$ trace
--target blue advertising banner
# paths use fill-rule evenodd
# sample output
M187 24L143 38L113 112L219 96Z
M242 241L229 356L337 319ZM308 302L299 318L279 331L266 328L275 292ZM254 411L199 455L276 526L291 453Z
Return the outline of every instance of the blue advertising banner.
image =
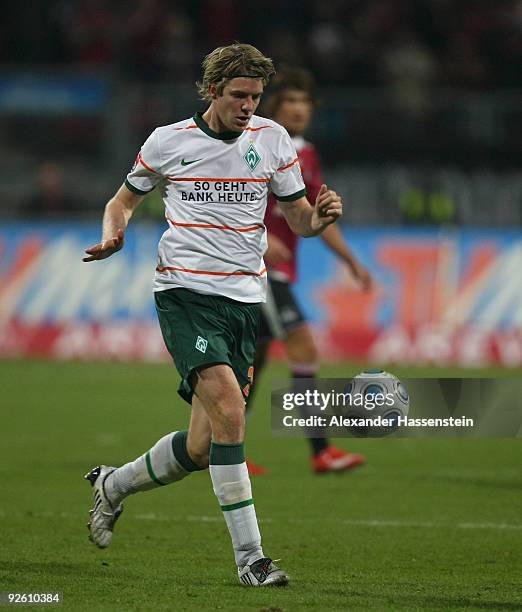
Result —
M295 288L298 300L314 330L324 359L340 359L470 365L496 364L522 366L522 233L518 230L453 230L371 227L344 230L349 245L374 276L374 287L368 292L361 291L348 268L329 251L320 238L301 240L299 252L299 278ZM10 223L0 227L0 355L43 355L60 358L164 359L166 355L156 319L152 295L157 243L166 226L132 223L127 232L124 250L105 261L83 264L83 249L99 240L100 225L88 223Z

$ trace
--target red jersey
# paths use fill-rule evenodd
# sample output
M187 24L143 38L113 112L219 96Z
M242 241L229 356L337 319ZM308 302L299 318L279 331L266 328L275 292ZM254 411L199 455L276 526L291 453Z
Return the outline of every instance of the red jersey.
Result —
M282 241L292 254L290 261L268 266L272 277L294 283L297 278L297 267L296 257L299 236L293 233L286 221L274 196L270 192L264 221L268 231ZM307 199L313 206L323 181L320 161L314 145L306 141L301 137L296 137L292 139L297 151L303 178L307 191Z

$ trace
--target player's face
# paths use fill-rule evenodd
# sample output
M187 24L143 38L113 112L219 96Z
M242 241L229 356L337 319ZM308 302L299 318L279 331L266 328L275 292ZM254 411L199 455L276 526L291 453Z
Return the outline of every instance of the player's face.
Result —
M218 95L214 88L214 94L211 85L210 94L215 95L212 104L222 131L243 131L248 125L251 118L258 106L263 92L263 82L259 79L244 77L237 77L230 80L223 89L222 95Z
M297 90L288 90L283 95L283 97L275 114L275 120L286 128L290 135L295 136L302 135L307 129L312 117L313 109L313 104L306 92Z

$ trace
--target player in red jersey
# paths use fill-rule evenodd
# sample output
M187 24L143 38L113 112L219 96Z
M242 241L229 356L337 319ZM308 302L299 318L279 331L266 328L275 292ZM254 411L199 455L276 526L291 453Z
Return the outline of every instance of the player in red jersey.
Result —
M290 365L293 380L314 378L318 370L318 352L311 332L293 294L292 285L297 279L296 262L298 238L289 228L274 197L270 195L265 220L268 231L268 249L264 257L269 269L268 279L269 285L266 304L262 310L261 328L257 348L255 371L257 379L266 361L267 353L271 340L277 338L283 340ZM285 127L291 136L297 151L309 201L314 202L323 182L320 160L315 147L304 139L303 135L309 126L315 105L315 85L310 72L300 68L287 68L279 71L272 81L265 106L266 114ZM328 439L309 437L312 453L311 460L312 470L317 473L348 470L365 462L364 456L347 452L329 444ZM357 260L346 244L339 229L331 224L320 236L327 245L348 267L362 289L368 290L372 283L370 274ZM262 474L267 470L248 460L250 474ZM248 403L251 404L253 392L252 388Z

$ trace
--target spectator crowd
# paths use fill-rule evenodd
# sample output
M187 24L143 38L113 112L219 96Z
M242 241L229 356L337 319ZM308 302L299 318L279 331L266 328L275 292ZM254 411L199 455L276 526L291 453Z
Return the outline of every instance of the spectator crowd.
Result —
M30 3L5 3L0 28L0 65L45 63L86 67L103 67L148 81L167 77L197 79L201 56L218 45L237 40L254 43L277 61L311 67L320 83L337 83L365 87L381 86L410 79L443 87L455 87L479 90L522 86L522 0L327 0L242 0L132 0L117 2L106 0L35 0Z

